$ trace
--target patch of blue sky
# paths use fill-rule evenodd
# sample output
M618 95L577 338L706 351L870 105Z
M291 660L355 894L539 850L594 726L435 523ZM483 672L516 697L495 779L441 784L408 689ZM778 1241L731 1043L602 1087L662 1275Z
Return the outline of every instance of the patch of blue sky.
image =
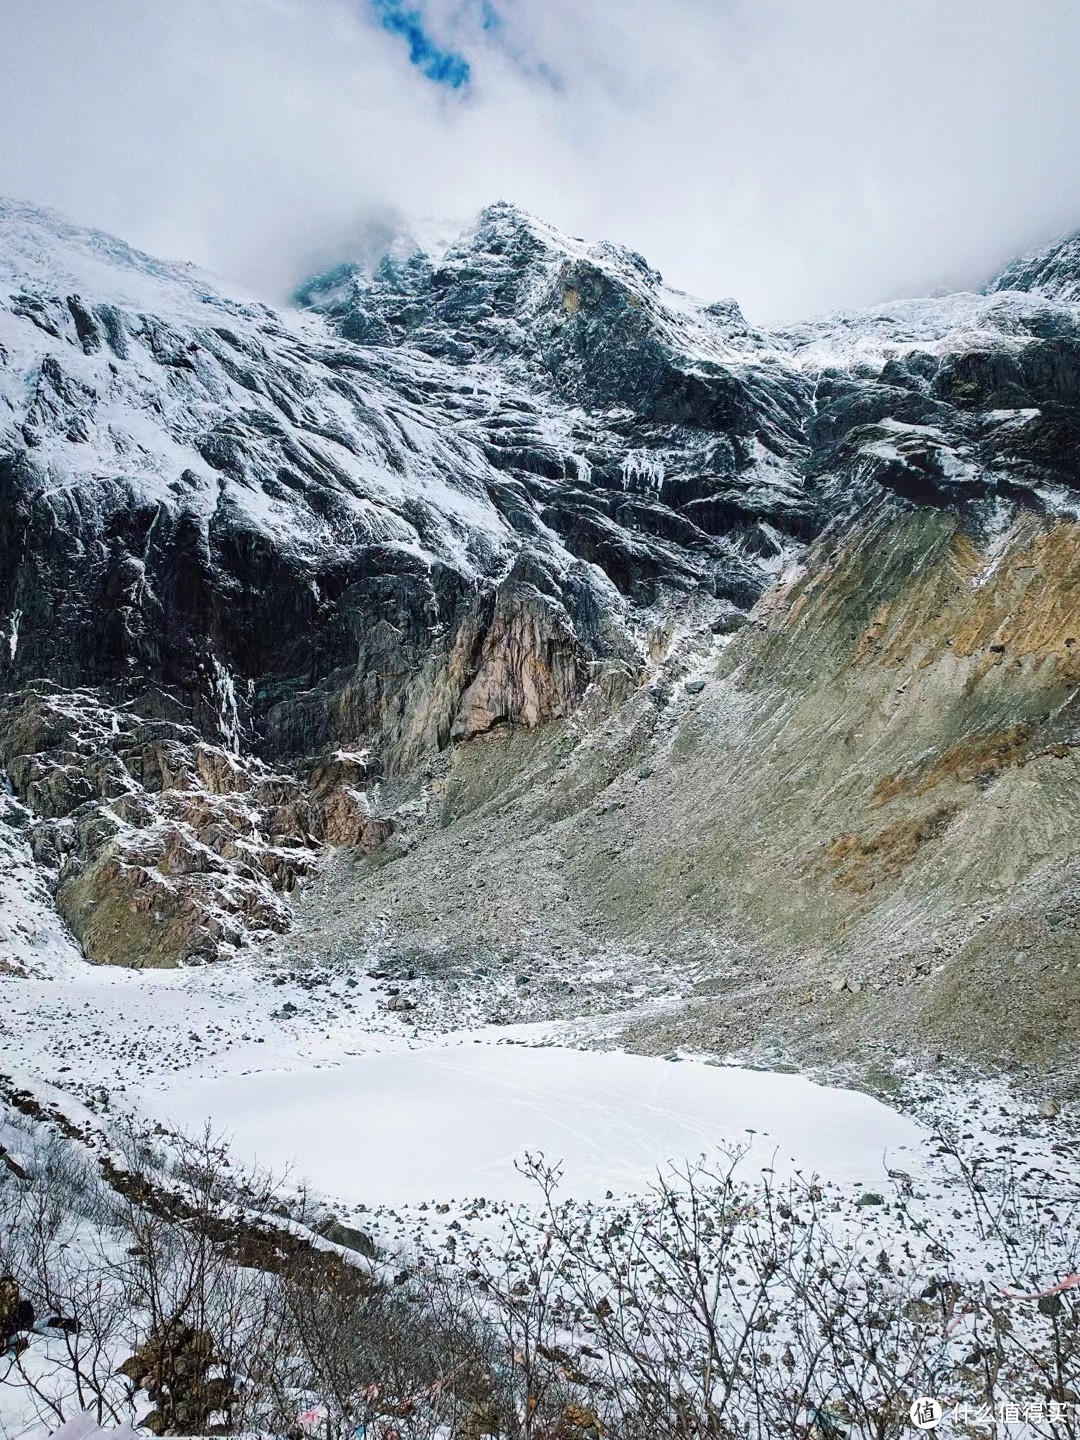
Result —
M470 80L471 68L464 56L439 44L428 31L422 13L398 0L369 0L382 28L390 33L402 36L408 42L410 62L432 81L451 89L462 89Z
M440 24L432 26L424 0L366 0L380 25L390 33L401 36L408 44L410 62L433 82L452 90L461 90L468 87L473 76L473 66L453 41L471 37L472 41L498 51L526 78L558 92L564 88L563 78L546 62L530 52L515 33L512 13L515 0L455 0L432 7Z

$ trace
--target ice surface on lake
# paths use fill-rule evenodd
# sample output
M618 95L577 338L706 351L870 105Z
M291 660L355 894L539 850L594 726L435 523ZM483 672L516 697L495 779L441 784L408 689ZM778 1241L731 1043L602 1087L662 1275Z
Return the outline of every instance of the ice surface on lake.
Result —
M801 1076L594 1051L466 1043L365 1055L330 1066L182 1081L151 1100L156 1114L196 1133L207 1119L232 1139L237 1155L279 1172L290 1166L292 1181L306 1180L324 1195L372 1205L483 1196L503 1200L526 1198L534 1191L514 1166L527 1149L564 1162L564 1193L582 1199L642 1191L660 1168L733 1146L752 1146L743 1164L747 1180L775 1162L778 1175L819 1172L836 1181L881 1186L884 1155L922 1148L926 1133L912 1121L859 1092L818 1086Z

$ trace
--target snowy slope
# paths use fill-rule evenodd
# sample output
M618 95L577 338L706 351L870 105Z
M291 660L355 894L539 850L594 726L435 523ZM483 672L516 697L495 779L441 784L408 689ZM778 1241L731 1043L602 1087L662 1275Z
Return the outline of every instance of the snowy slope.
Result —
M448 558L473 573L472 552L481 566L497 565L509 532L482 490L483 459L439 435L422 409L367 375L357 390L335 371L336 349L315 321L277 314L259 303L228 298L195 270L157 262L112 239L20 205L0 204L0 342L3 358L0 404L8 436L22 435L50 488L68 488L106 505L110 490L124 485L135 502L183 506L204 521L224 505L278 544L322 556L363 539ZM235 419L240 432L256 439L248 467L224 480L216 446L228 444L228 421ZM321 502L274 482L274 451L309 469ZM424 531L404 515L411 501L434 518Z

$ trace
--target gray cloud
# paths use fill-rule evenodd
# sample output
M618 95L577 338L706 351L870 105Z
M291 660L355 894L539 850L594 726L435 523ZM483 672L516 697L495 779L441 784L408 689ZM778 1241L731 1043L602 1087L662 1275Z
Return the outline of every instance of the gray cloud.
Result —
M674 283L708 297L735 294L753 318L768 322L940 287L975 285L1011 255L1080 224L1080 8L1058 0L488 0L427 0L425 27L470 62L470 85L452 93L411 66L401 38L381 27L366 0L0 0L0 191L50 204L156 252L194 260L275 299L313 268L364 251L400 214L463 221L493 198L511 199L581 236L620 240L642 251Z

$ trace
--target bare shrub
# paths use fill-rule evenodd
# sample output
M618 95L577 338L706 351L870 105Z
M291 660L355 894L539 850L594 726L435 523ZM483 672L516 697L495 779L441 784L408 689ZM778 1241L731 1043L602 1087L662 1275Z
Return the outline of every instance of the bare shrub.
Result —
M1075 1195L1049 1199L1048 1179L962 1150L946 1131L937 1146L954 1169L958 1212L981 1239L978 1271L954 1252L945 1226L927 1217L908 1178L899 1175L891 1230L872 1209L840 1215L835 1201L813 1181L742 1183L739 1154L667 1173L647 1197L598 1207L560 1198L558 1170L535 1158L525 1167L536 1184L536 1204L500 1212L503 1231L464 1235L443 1254L403 1256L394 1277L312 1235L318 1209L303 1194L286 1202L270 1179L241 1173L209 1133L164 1153L129 1135L108 1187L72 1144L27 1130L25 1174L0 1169L0 1272L45 1325L43 1335L14 1334L0 1360L0 1387L18 1386L32 1413L50 1427L86 1408L105 1424L134 1418L156 1433L264 1432L297 1436L301 1417L328 1440L347 1440L362 1426L367 1440L481 1440L725 1440L856 1436L884 1440L910 1433L908 1407L917 1395L933 1395L947 1407L1022 1406L1030 1435L1075 1440L1080 1411L1080 1316L1071 1279L1080 1260L1080 1216Z
M626 1437L827 1436L844 1432L881 1439L910 1433L909 1407L917 1396L930 1395L972 1414L1011 1403L1035 1414L1030 1434L1074 1437L1080 1417L1080 1312L1070 1290L1042 1295L1077 1267L1076 1216L1040 1215L1040 1195L1025 1197L1007 1168L982 1177L943 1139L956 1164L961 1198L982 1224L987 1258L982 1276L964 1275L946 1241L903 1200L906 1236L898 1254L881 1243L873 1219L842 1225L814 1182L739 1184L737 1154L719 1168L702 1164L661 1178L648 1202L606 1211L558 1199L558 1172L537 1159L529 1163L542 1202L532 1216L513 1220L508 1251L482 1257L481 1289L496 1313L539 1423L504 1432L536 1436L558 1435L590 1413L597 1429ZM541 1404L548 1393L557 1393L562 1420Z

